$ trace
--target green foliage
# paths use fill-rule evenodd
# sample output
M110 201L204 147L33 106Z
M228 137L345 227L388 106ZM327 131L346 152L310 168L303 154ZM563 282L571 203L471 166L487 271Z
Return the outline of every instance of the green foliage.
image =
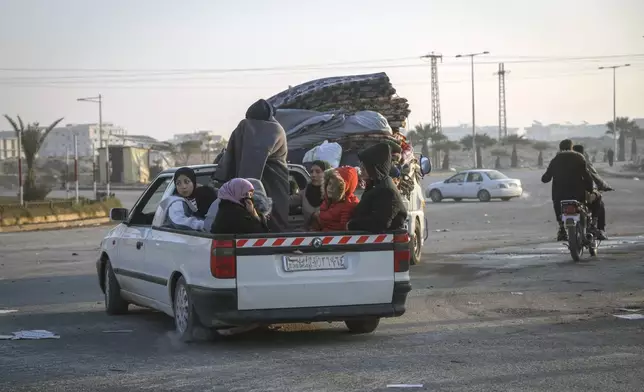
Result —
M38 122L25 125L20 117L16 116L17 122L7 115L4 115L20 139L22 150L27 168L25 178L23 183L24 189L24 198L26 201L43 200L51 190L46 187L37 185L35 173L35 163L37 155L44 141L48 135L64 118L60 118L45 128L41 127Z

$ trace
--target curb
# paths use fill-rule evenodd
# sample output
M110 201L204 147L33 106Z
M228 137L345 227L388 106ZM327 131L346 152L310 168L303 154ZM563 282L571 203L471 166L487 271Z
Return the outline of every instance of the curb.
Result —
M10 226L0 227L0 233L12 233L59 229L68 228L103 225L110 222L110 217L102 217L100 218L95 218L58 222L29 224L17 226Z
M637 173L633 172L629 173L623 173L608 171L596 168L596 170L600 175L605 177L622 178L628 179L639 178L640 176L644 177L644 173Z

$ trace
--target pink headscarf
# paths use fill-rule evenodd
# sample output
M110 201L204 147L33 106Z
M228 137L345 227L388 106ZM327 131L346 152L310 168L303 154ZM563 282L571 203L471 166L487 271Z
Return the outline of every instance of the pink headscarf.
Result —
M222 200L227 200L237 204L242 205L241 200L249 192L254 190L252 183L245 179L241 178L235 178L225 183L219 190L218 193L218 198Z

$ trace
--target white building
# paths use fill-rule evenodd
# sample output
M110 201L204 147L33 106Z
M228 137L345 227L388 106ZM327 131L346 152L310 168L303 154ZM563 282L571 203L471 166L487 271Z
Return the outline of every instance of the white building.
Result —
M568 138L583 138L588 137L595 138L605 136L607 128L605 124L591 124L584 122L580 124L573 124L568 122L563 124L553 124L545 125L535 120L530 127L526 127L527 137L534 140L540 140L544 141L553 140L562 140Z
M216 143L222 140L222 136L217 134L213 131L205 130L200 131L196 131L191 133L175 134L173 138L170 142L173 144L180 144L189 141L211 141L211 143Z
M18 154L18 139L15 131L0 131L0 160L8 159L17 158ZM24 157L24 153L20 155Z
M99 124L68 124L64 127L54 128L49 134L45 140L39 152L39 156L44 157L63 157L74 152L73 135L77 135L78 155L82 157L92 156L92 152L97 150L100 147ZM102 146L109 145L123 145L125 137L127 133L124 128L115 125L111 123L102 123L103 140Z

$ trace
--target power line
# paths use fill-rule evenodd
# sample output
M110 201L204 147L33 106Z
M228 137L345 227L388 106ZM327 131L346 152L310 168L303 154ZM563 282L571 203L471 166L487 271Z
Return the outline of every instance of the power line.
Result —
M75 82L54 82L28 83L13 81L2 81L0 78L0 85L8 87L42 88L71 88L75 89L90 88L135 89L236 89L240 90L249 89L256 90L262 88L279 88L284 84L267 85L263 84L248 86L250 85L224 85L218 84L206 85L202 84L182 85L181 84L165 86L153 85L125 85L121 83L133 81L111 81L106 83L119 84L121 85L112 85L98 82L86 81L82 84ZM571 72L548 75L538 75L518 77L513 78L513 80L531 80L554 79L568 78L584 76L597 76L602 73L596 69L579 72ZM427 85L432 83L426 80L418 80L393 83L397 86L410 85ZM137 80L136 83L173 82L173 80L162 79ZM470 80L464 79L457 80L443 80L440 84L456 84L470 82ZM184 82L206 80L222 80L204 77L179 80L174 80L176 82ZM630 67L628 71L643 71L644 67ZM496 81L498 78L485 78L478 81L485 82Z
M40 68L8 67L0 68L0 72L29 72L90 73L94 72L111 73L134 73L134 75L121 75L125 76L140 76L154 73L160 76L165 74L174 75L182 74L217 73L225 74L230 73L257 72L284 71L303 71L335 69L380 68L384 69L401 68L412 68L423 67L423 64L404 64L378 65L374 63L413 60L417 61L418 57L400 57L387 59L329 63L302 65L247 68L198 68L192 69L188 68L168 69L120 69L116 68L110 69L70 68ZM522 64L557 62L596 61L612 59L629 59L644 58L644 54L640 53L624 54L577 57L555 57L551 56L531 57L511 57L517 60L505 60L504 63ZM464 66L463 62L445 62L443 66ZM481 61L476 64L497 64L497 61ZM84 77L94 77L98 75L88 75ZM76 77L74 76L59 76L63 77Z

